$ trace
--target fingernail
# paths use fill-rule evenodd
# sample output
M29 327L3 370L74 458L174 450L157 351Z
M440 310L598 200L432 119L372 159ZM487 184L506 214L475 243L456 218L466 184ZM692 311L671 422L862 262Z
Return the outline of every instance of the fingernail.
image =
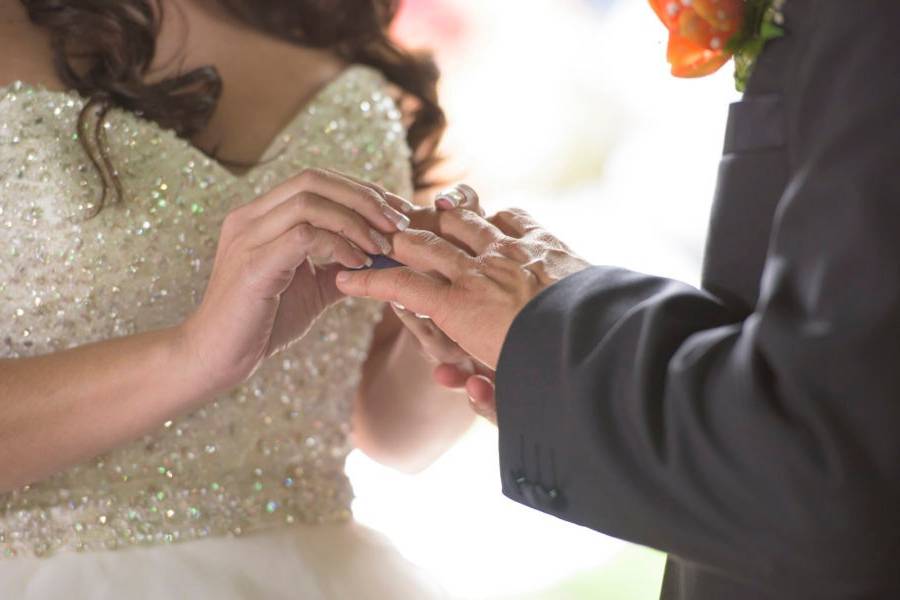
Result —
M416 313L415 312L415 317L417 317L419 319L426 320L431 318L427 315Z
M404 231L410 226L410 218L405 215L398 212L392 208L388 207L384 209L384 215L396 226L399 231Z
M390 242L380 233L374 230L370 230L370 236L372 240L379 248L383 254L389 254L392 249Z
M368 256L364 256L359 259L364 263L359 266L354 268L359 269L369 268L373 266L374 262L372 258Z
M351 277L351 273L344 271L340 271L336 276L336 283L345 283L349 281Z

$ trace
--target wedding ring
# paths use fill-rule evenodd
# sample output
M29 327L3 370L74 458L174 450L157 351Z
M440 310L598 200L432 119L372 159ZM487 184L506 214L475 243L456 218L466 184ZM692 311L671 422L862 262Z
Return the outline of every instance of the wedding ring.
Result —
M478 202L478 195L472 187L463 183L459 183L441 192L435 197L435 201L444 200L450 203L454 208L462 206L475 206Z
M464 201L467 206L473 206L477 204L479 200L479 197L476 191L469 185L464 183L461 183L456 186L457 190L461 192L464 197Z

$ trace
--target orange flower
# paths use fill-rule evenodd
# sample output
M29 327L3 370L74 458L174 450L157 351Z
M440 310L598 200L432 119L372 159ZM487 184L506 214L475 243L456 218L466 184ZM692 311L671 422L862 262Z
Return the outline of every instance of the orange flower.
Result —
M726 49L729 41L742 30L745 0L650 0L651 5L670 33L667 55L668 61L672 67L672 74L678 77L701 77L714 73L731 58L732 53Z

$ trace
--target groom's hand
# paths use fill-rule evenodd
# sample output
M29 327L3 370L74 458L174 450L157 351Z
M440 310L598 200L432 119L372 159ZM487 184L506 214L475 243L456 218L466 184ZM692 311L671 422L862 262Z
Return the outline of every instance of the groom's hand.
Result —
M558 281L589 266L587 262L578 257L562 242L545 230L524 211L512 209L487 219L467 210L457 209L438 214L435 232L411 229L394 237L392 257L407 266L382 271L342 272L337 279L338 288L347 295L369 297L402 305L415 313L430 317L436 325L473 357L492 369L496 368L503 342L514 319L531 299Z

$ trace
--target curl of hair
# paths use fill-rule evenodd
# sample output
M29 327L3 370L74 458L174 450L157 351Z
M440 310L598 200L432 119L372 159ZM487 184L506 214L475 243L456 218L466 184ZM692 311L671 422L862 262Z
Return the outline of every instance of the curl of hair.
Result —
M203 130L212 116L222 92L223 83L214 65L206 66L159 81L147 80L154 57L163 9L160 0L21 0L32 22L50 33L56 70L63 83L88 99L78 121L79 139L103 179L103 194L96 211L102 208L111 186L118 200L124 195L112 162L107 152L102 124L107 111L114 106L139 114L187 139ZM347 62L369 65L379 70L402 93L401 104L408 122L408 142L413 151L413 168L415 189L429 188L428 171L438 162L437 147L446 124L437 96L438 69L429 55L410 53L391 40L387 32L398 8L398 0L216 0L238 19L262 31L300 45L329 50Z

